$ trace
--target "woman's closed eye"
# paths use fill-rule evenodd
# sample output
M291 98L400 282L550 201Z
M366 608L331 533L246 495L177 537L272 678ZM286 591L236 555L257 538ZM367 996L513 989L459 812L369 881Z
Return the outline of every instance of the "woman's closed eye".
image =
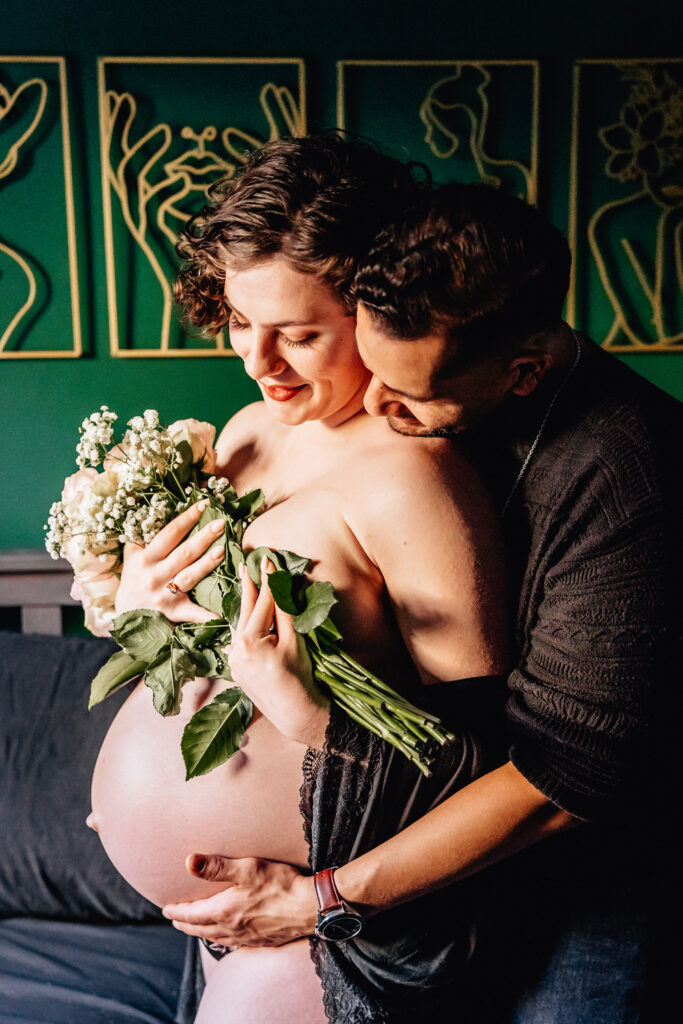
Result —
M302 339L293 339L280 332L279 336L283 341L287 345L294 348L307 346L316 336L315 334L311 334Z
M229 330L237 330L235 331L243 330L248 328L248 323L237 320L234 315L231 315L228 322L228 326Z
M301 339L294 339L289 337L282 332L278 332L278 335L287 346L294 347L303 347L309 344L317 336L313 333ZM228 325L229 330L235 332L249 329L250 325L248 322L239 320L233 315L229 318Z

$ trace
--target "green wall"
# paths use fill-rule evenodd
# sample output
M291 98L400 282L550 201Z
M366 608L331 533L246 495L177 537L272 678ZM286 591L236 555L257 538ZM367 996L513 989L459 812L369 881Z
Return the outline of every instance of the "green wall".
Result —
M336 61L366 58L479 61L524 59L540 61L539 204L561 228L568 231L573 64L579 58L672 58L672 41L681 39L681 6L658 0L643 6L578 0L563 10L540 0L508 5L396 0L390 3L352 0L336 7L306 0L288 6L271 2L234 3L199 0L192 4L146 0L116 6L96 0L52 4L27 0L4 6L0 21L0 55L66 56L68 80L84 354L80 359L15 359L0 361L0 435L3 499L0 503L0 548L40 546L48 505L58 495L64 475L76 468L72 460L79 421L104 402L127 418L146 407L157 407L164 421L191 414L220 424L257 393L234 358L114 358L110 357L97 102L97 57L105 56L297 57L306 59L308 129L336 124ZM55 266L52 284L43 282L43 328L39 316L32 330L45 332L45 347L62 345L48 319L52 310L66 323L67 287L58 276L63 259L53 246L54 212L62 209L37 189L34 202L14 212L44 245ZM683 354L654 352L625 355L631 366L683 400ZM380 113L357 122L388 141L403 125ZM498 136L515 139L508 120L498 126ZM0 309L11 280L0 276ZM0 240L8 227L0 222Z

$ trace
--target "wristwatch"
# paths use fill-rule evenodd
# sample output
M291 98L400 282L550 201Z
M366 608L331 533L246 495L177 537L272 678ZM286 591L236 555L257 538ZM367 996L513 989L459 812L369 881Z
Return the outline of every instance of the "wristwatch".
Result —
M335 866L322 870L313 876L314 884L319 906L315 931L316 936L326 941L341 942L352 938L359 934L364 925L364 919L358 912L350 908L342 899L335 885L334 876Z

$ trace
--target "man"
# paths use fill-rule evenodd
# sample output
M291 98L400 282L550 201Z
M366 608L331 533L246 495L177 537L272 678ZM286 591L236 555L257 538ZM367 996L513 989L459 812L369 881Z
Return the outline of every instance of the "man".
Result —
M356 280L359 350L373 377L364 402L370 413L387 417L391 428L404 435L457 435L479 467L498 501L510 559L517 664L510 676L507 715L509 761L452 796L397 836L335 870L338 891L352 909L373 913L485 870L472 966L475 1020L554 1024L599 1024L642 1019L652 949L651 864L653 846L660 878L667 878L668 825L675 811L665 719L675 720L681 647L680 543L677 462L683 437L682 406L650 386L560 320L570 270L567 243L535 210L486 186L451 186L427 195L402 223L385 231ZM205 878L223 878L232 887L212 900L166 909L187 931L236 945L284 941L313 931L318 907L312 880L277 864L197 857L188 867Z

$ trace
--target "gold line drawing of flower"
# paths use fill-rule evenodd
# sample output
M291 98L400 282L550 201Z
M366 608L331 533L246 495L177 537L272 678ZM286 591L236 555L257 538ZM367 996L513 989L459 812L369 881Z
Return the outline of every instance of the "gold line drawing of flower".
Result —
M626 101L620 108L619 120L598 130L598 137L609 154L603 169L607 177L631 188L630 193L604 203L593 213L587 227L588 242L603 289L614 311L614 319L602 343L605 347L623 347L623 337L633 349L672 348L683 340L679 314L683 280L683 175L683 89L660 64L614 62L630 89ZM652 222L653 208L657 215L654 221L654 243L643 235L642 225ZM616 245L620 245L625 261L616 259Z
M683 161L683 89L662 68L637 68L630 72L633 82L629 99L621 108L619 121L598 131L599 137L610 153L605 168L606 175L624 182L641 178L659 177L667 169ZM668 190L667 194L672 195L671 186L665 186Z

